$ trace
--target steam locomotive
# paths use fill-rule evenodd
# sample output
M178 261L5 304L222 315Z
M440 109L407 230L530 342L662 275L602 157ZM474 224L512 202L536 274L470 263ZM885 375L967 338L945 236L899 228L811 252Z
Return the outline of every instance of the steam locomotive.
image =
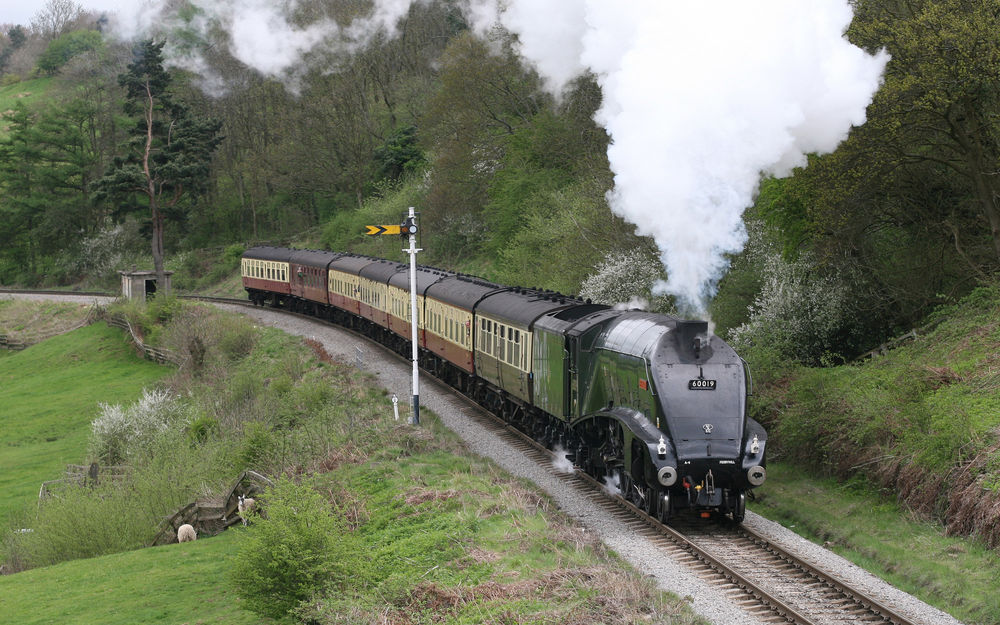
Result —
M730 346L709 332L707 323L634 310L625 312L546 290L503 286L476 277L420 266L416 273L419 361L422 368L456 388L541 443L565 450L576 466L597 477L616 477L622 496L664 522L683 509L693 509L705 516L717 512L742 522L748 493L765 482L766 431L746 413L750 377L745 363ZM406 264L356 254L257 246L245 252L241 261L244 287L253 303L285 308L337 322L408 356L411 352L410 275Z

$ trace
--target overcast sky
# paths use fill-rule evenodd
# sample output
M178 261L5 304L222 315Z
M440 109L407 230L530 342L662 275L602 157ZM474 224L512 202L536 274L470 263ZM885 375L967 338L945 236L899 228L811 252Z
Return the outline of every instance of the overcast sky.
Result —
M27 26L45 3L45 0L0 0L0 24L7 23L19 24ZM123 8L126 12L132 10L143 4L143 0L76 0L85 10L113 12Z

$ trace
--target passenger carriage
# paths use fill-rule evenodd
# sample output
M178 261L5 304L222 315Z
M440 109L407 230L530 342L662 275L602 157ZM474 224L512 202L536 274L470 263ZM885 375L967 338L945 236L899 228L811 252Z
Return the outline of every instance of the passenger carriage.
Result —
M377 260L366 256L351 254L342 254L330 262L328 269L328 296L330 305L353 316L359 316L361 299L360 273L361 269ZM350 326L354 326L353 322Z
M360 269L359 274L359 316L383 328L388 329L388 310L389 306L388 287L388 281L395 274L408 268L404 264L386 260L374 260Z
M499 285L477 278L452 274L432 284L425 290L425 311L428 329L425 334L426 343L425 347L428 351L459 369L461 373L455 373L460 377L475 373L473 353L476 331L474 311L479 302L490 295L508 289Z
M248 293L249 298L258 305L269 303L276 306L283 306L290 294L289 271L289 261L293 251L289 249L264 246L259 246L247 250L243 255L241 262L241 271L244 287Z
M289 260L290 274L290 295L300 300L300 308L306 309L305 301L313 303L308 308L309 313L316 314L329 303L328 290L328 266L340 255L332 252L309 250L296 250L291 255Z

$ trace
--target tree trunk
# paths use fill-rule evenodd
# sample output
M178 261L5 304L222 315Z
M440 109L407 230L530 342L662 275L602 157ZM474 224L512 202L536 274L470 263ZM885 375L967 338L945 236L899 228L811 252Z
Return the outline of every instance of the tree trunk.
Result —
M152 223L151 248L157 283L156 282L157 294L162 295L167 295L165 271L164 266L164 257L163 234L164 226L162 213L158 209L153 200L151 209L152 213Z
M963 119L959 122L948 116L953 128L959 127L963 132L956 132L959 144L965 151L967 164L974 187L976 199L989 225L991 238L997 260L1000 261L1000 207L997 202L1000 197L1000 185L995 172L997 167L996 158L992 157L995 152L983 144L987 140L978 116L980 112L968 103L964 103L960 109L963 113Z

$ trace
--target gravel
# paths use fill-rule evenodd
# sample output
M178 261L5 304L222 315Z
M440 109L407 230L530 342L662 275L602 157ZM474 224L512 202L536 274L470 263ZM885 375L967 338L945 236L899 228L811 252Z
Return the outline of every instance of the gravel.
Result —
M637 569L653 577L660 587L688 599L696 612L716 625L762 625L761 621L737 607L719 589L704 582L686 567L665 559L652 542L636 535L622 522L605 512L595 509L556 476L551 467L539 465L491 434L466 416L467 406L463 400L428 383L420 387L420 403L434 411L444 423L464 440L472 452L491 459L515 476L528 479L553 498L562 511L581 525L584 531L594 531L606 545ZM282 314L264 309L249 309L237 306L219 305L223 309L246 314L260 324L319 341L330 354L347 362L359 362L362 368L378 377L380 384L404 403L411 397L412 367L381 348L340 329L306 319ZM788 551L796 554L854 586L865 589L881 601L917 623L928 625L962 625L956 619L897 589L833 553L802 538L790 530L748 511L744 523ZM0 299L27 297L42 299L68 299L73 296L22 296L0 293Z

